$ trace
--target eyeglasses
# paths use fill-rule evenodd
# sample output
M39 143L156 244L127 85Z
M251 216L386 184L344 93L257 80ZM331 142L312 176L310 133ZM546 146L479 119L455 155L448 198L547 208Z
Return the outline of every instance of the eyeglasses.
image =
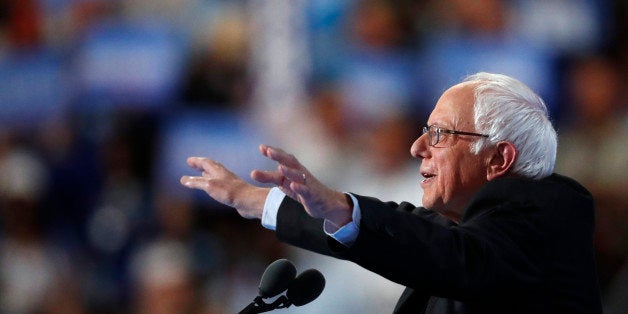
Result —
M476 133L459 131L455 130L443 129L435 125L431 125L429 126L424 126L422 129L422 134L428 134L429 142L429 146L433 146L437 145L440 141L440 136L442 133L449 134L456 134L463 135L478 136L487 138L490 135Z

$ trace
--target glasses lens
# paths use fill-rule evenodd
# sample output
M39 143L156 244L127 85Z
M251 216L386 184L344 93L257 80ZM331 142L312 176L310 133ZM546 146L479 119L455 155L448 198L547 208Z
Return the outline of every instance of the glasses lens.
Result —
M433 136L432 128L429 126L424 126L422 129L422 134L427 134L428 136L428 141L429 145L432 145L432 134Z
M428 135L430 140L430 144L431 146L435 146L439 141L439 133L437 129L437 127L432 125L433 126L429 126Z

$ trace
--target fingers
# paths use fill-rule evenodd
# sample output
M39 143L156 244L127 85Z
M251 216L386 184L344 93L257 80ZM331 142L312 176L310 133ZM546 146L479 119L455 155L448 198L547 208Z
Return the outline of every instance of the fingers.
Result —
M300 168L302 167L300 163L297 158L293 155L286 152L281 149L265 145L260 145L260 152L266 157L279 163L287 166L293 168Z
M293 155L286 152L281 149L265 145L260 145L259 147L261 154L279 163L278 169L280 174L284 176L288 181L302 185L305 185L308 177L314 179L304 166L300 164L297 158ZM272 183L280 185L286 181L281 179L274 173ZM296 189L300 190L302 187Z
M180 180L180 183L184 186L195 189L205 190L208 186L208 182L206 178L195 176L182 176Z
M296 183L300 185L305 185L308 175L304 172L299 170L288 168L281 165L278 167L279 171L269 171L253 170L250 175L252 179L261 183L269 183L274 184L278 186L283 186L287 188L292 188L291 183ZM302 188L297 188L298 191Z
M269 171L253 170L250 175L252 179L258 182L263 183L271 183L277 185L282 185L282 184L285 179L285 177L280 173L276 171Z
M202 173L198 176L182 176L179 182L186 187L199 189L207 191L209 194L210 183L214 181L219 182L236 182L240 179L221 164L214 161L208 158L198 157L191 157L187 159L187 165Z
M312 197L312 189L318 185L312 183L316 182L314 178L303 170L299 170L290 168L281 165L278 167L279 171L284 178L287 178L283 182L284 192L285 194L285 190L289 190L292 194L288 194L299 198L299 201L305 205L308 199ZM308 182L308 177L313 180Z
M278 166L280 173L284 176L289 180L300 184L305 184L307 180L307 174L302 170L291 168L289 168L283 165Z
M191 167L198 171L210 173L214 171L218 168L222 168L222 165L208 158L200 157L189 157L187 160L187 164Z
M259 149L261 153L263 156L268 157L268 146L264 144L261 144L259 147Z
M195 170L202 171L202 164L203 158L199 157L189 157L187 160L187 164L191 167L195 169Z

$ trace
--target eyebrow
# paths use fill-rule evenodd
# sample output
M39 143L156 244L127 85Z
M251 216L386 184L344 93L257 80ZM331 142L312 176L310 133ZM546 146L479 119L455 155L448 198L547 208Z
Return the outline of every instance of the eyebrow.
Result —
M433 123L427 122L427 126L434 125L440 128L447 129L455 129L455 127L450 123L448 123L440 121L441 122L431 122Z
M462 123L460 123L462 119L456 115L452 116L449 122L441 120L437 120L436 122L430 123L428 121L427 125L435 125L441 128L448 129L457 130L461 128L465 129L459 125ZM474 126L474 122L471 122L471 125Z

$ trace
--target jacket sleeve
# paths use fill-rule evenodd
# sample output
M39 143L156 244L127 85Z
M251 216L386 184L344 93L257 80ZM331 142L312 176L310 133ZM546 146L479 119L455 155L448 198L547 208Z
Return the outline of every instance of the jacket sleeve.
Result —
M543 233L538 224L530 219L540 209L523 205L504 203L479 212L473 218L458 225L448 225L436 222L433 216L417 215L416 211L390 210L389 205L372 198L358 197L362 213L360 232L353 246L346 248L331 246L331 250L336 256L348 259L395 282L405 285L423 293L462 300L476 300L489 296L506 295L523 291L531 291L530 287L538 285L542 274L545 253L543 249Z
M306 213L302 205L289 197L285 197L280 206L277 218L276 234L280 241L298 247L318 253L339 258L343 257L336 253L347 248L328 235L323 230L323 219L317 219L310 216ZM401 206L393 202L381 202L381 206L385 207L389 210L412 210L417 208L408 203L402 203Z
M317 219L312 217L306 213L302 205L298 202L286 196L280 205L277 218L276 234L279 240L285 243L311 251L329 256L332 254L327 245L327 236L323 230L323 219Z
M461 300L480 299L484 296L517 293L539 284L543 260L540 250L543 246L541 233L534 224L519 213L537 209L516 207L512 204L504 204L482 212L472 219L460 225L449 224L441 217L433 212L404 203L398 204L356 195L362 212L359 235L353 246L347 248L326 235L323 231L323 221L309 216L298 202L287 197L281 205L278 217L277 236L283 242L318 253L352 261L390 280L412 288L418 292Z
M338 258L345 259L349 257L344 254L348 248L323 232L323 220L314 218L308 215L300 203L286 196L281 204L278 212L276 233L279 240L285 243L318 253ZM411 216L418 216L436 225L447 226L454 225L450 221L433 212L427 210L423 208L418 208L409 203L405 202L399 204L392 202L382 202L376 199L358 196L362 200L370 199L375 202L380 209L387 211L396 211L402 213L412 213Z

